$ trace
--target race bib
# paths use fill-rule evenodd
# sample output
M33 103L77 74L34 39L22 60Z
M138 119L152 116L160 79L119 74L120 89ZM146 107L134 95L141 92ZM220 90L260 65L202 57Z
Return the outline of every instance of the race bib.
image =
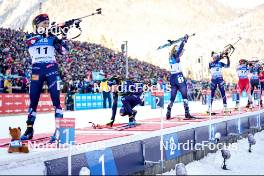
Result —
M49 38L45 38L43 37L31 46L30 46L28 50L30 55L32 59L32 64L37 63L47 63L56 62L55 55L55 49L53 45L54 39L50 37Z
M184 77L181 76L176 79L178 79L178 83L183 83L184 81Z
M248 74L248 70L244 70L243 68L243 70L241 69L237 71L239 77L247 78Z
M210 69L211 70L211 74L213 77L217 77L222 76L222 69L218 67L215 67Z
M32 63L48 62L52 62L56 61L55 56L55 50L53 46L43 45L44 46L38 45L37 46L33 46L29 48L29 52L31 56L32 60Z
M16 141L11 141L10 143L10 147L15 148L21 147L22 145L22 144L21 140L14 140Z

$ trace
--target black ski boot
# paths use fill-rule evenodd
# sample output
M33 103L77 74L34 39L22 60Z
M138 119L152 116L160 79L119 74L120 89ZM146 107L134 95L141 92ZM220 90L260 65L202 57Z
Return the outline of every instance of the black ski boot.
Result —
M135 115L136 117L137 111L135 110L133 110L133 112L131 116L129 116L129 121L128 125L131 126L135 126L136 124Z
M250 108L250 103L249 100L246 106L246 108Z
M34 134L34 130L32 125L28 126L25 132L21 137L21 140L31 140L32 139Z
M167 109L166 118L167 120L171 119L171 108L169 106Z
M253 102L250 102L249 105L249 109L252 110L253 110L254 107Z
M189 113L185 113L185 118L188 119L197 119Z
M238 111L240 106L239 102L236 102L236 104L234 110L237 111Z
M114 123L114 120L112 120L105 125L111 127L112 127Z

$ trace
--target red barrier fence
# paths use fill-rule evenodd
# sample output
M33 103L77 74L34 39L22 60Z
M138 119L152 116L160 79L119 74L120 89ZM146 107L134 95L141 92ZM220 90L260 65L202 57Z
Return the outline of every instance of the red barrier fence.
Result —
M27 113L30 102L28 94L0 94L0 115L5 114L9 115L16 114L23 114ZM49 94L45 93L47 94L41 94L40 99L38 105L37 112L50 112L54 110L54 108ZM65 108L65 94L61 94L60 96L61 104L62 108Z

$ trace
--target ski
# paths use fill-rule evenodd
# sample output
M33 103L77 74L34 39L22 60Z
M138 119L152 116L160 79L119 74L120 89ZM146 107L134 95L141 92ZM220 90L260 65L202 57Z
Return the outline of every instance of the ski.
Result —
M112 127L108 125L104 125L96 124L92 122L89 122L92 126L93 129L111 129L119 131L125 130L126 129L135 127L141 125L138 123L135 124L137 125L130 125L126 123L120 124L113 124L113 125Z
M138 126L142 124L137 123L134 125L124 124L123 126L119 126L114 128L114 130L120 131L124 131L122 130L133 128Z
M220 114L220 112L211 112L211 115L214 116ZM210 112L206 111L204 115L210 116Z
M249 112L253 112L254 110L254 108L244 108L244 111Z
M197 117L197 116L194 118L184 118L186 117L182 118L181 116L177 117L173 117L169 119L167 119L168 121L177 119L182 120L197 120L208 119L205 117Z
M92 122L87 122L90 124L91 124L93 129L98 129L111 128L110 126L104 125L96 124Z
M254 111L254 108L241 107L240 110L241 112L245 111L243 112L250 112ZM239 109L240 108L231 108L230 111L232 112L233 111L237 111L238 113Z
M165 44L158 47L157 50L159 50L173 45L174 44L175 44L183 40L185 38L183 37L180 38L175 40L166 40L169 42ZM190 37L195 35L195 33L191 35L188 36Z
M205 117L197 117L193 118L184 118L181 120L203 120L208 118Z
M93 122L89 122L87 123L91 124L93 129L112 129L119 126L128 125L124 123L125 124L113 124L111 128L111 126L106 124L106 125L97 124Z

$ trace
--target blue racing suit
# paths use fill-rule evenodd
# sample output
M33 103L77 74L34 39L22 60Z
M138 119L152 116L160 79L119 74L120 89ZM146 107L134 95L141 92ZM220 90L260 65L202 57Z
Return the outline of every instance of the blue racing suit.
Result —
M249 70L251 74L250 80L251 88L251 95L252 95L255 89L260 89L260 81L259 77L260 71L260 65L258 64L257 64L253 65L253 66L249 68Z
M214 61L209 63L209 68L211 72L212 77L211 80L211 104L208 106L211 106L214 99L215 92L217 88L218 87L220 91L221 95L223 99L223 105L226 107L227 102L225 92L225 83L223 79L222 72L222 68L226 68L230 67L230 61L228 56L227 59L227 64L220 62L220 59L218 59ZM220 58L220 54L218 57Z
M170 111L172 107L176 97L178 89L181 93L183 98L185 113L185 114L189 114L189 109L187 97L187 86L186 81L183 75L181 68L180 62L180 58L183 53L183 49L186 42L184 39L179 46L179 47L173 54L172 52L169 58L169 62L171 69L170 81L171 89L171 95L170 102L167 109Z
M32 72L30 86L30 102L28 118L27 123L29 125L33 125L35 121L37 108L40 96L44 82L46 81L55 110L55 118L62 118L63 114L62 113L62 109L60 105L60 78L58 65L55 58L56 50L60 54L67 54L68 48L64 40L59 39L55 36L51 36L45 37L44 35L34 34L29 34L26 38L26 42L28 49L30 55L32 59Z
M123 116L127 116L125 115L131 116L133 113L133 109L134 107L143 103L142 98L143 100L143 85L140 83L133 83L133 82L129 80L127 81L126 81L122 84L124 88L122 91L122 96L121 100L122 102L122 106L120 110L120 115Z

